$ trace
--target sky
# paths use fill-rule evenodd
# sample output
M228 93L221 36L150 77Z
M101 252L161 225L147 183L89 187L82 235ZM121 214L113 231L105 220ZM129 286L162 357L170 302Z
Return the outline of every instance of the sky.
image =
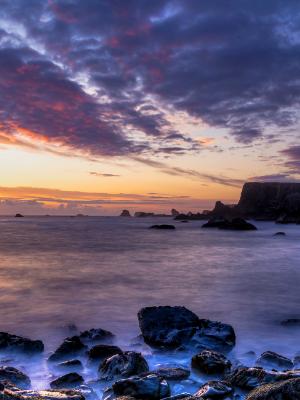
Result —
M297 181L300 177L299 103L300 99L300 0L25 0L0 0L0 214L49 214L58 215L82 213L93 215L118 215L121 210L166 212L174 207L182 211L198 211L212 207L217 199L231 204L238 201L244 181Z

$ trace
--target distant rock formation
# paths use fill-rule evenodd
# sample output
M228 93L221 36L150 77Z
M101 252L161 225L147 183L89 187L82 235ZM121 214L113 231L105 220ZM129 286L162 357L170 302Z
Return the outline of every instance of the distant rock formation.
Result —
M131 217L131 216L130 212L126 209L125 209L121 212L120 216L123 217Z
M154 215L154 213L148 212L135 212L134 217L153 217Z
M177 210L173 208L171 211L171 215L175 217L180 214L178 210L177 212Z
M15 214L15 216L16 218L20 218L24 217L22 214L19 213Z

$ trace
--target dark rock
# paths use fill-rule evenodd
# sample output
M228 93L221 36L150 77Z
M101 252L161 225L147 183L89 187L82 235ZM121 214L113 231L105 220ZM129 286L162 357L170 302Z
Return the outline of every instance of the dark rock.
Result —
M232 220L224 219L215 219L215 218L210 220L201 227L204 228L216 228L224 230L231 230L244 231L257 230L257 228L252 224L248 222L242 218L233 218Z
M115 336L112 332L99 328L97 329L92 329L81 332L79 336L80 340L84 343L94 344L102 342L112 342Z
M283 382L278 382L264 385L257 388L250 392L246 398L246 400L300 400L300 377L295 379L291 379Z
M62 376L50 382L50 387L53 389L59 389L78 388L84 381L82 377L82 376L75 372L73 372Z
M60 361L67 360L68 358L82 354L87 348L87 346L83 344L79 337L78 336L74 336L72 337L66 338L62 344L56 349L54 353L50 356L48 360L52 362L56 361Z
M87 354L88 354L89 361L101 361L114 355L123 353L121 349L117 346L101 344L98 344L90 349Z
M192 395L188 393L181 393L183 394L179 394L172 396L164 398L163 400L183 400L181 399L188 400L199 400L199 397L195 397Z
M85 400L84 395L80 391L76 390L50 390L52 389L39 391L25 390L21 390L17 391L13 390L5 389L3 396L3 400L27 400L31 399L35 400Z
M289 319L288 319L281 321L281 325L286 326L300 326L300 318L291 318Z
M154 213L142 212L135 212L134 217L153 217L154 215Z
M104 360L99 369L100 375L102 379L111 380L123 377L130 377L134 375L138 375L149 371L149 367L147 362L141 354L132 351L128 351L120 354L116 354Z
M129 211L125 209L121 212L120 216L125 217L131 217L131 215Z
M231 369L231 362L221 353L209 350L203 350L202 352L192 357L192 367L196 369L201 372L208 374L216 374L223 373Z
M4 332L0 332L0 351L19 351L25 353L40 353L44 351L44 346L42 341L38 340L33 340Z
M83 368L83 366L80 360L74 359L75 360L71 360L65 361L57 365L57 368L63 371L76 372L78 372L82 370Z
M171 211L171 215L174 217L178 216L180 214L177 210L173 208Z
M182 222L192 221L201 220L205 220L207 219L207 215L199 213L193 213L189 212L188 214L183 214L181 213L174 217L175 220L179 220Z
M172 230L176 229L174 225L165 224L162 224L158 225L152 225L149 229L165 230Z
M21 218L25 216L19 213L18 213L16 214L15 215L16 218Z
M218 322L200 319L192 312L184 307L177 306L173 307L167 306L161 306L159 307L147 307L140 310L138 314L139 324L145 343L150 346L162 349L171 349L192 347L198 349L210 349L224 351L231 350L235 343L235 336L233 328L229 325Z
M280 232L276 232L273 236L284 236L287 234L285 232L279 231Z
M23 389L28 389L31 387L31 383L29 377L25 374L19 370L13 367L7 366L4 366L0 367L0 382L5 385L5 382L9 382L10 384L14 385L18 388Z
M289 359L283 356L271 351L267 351L261 354L261 355L256 362L256 365L259 366L270 368L274 368L278 370L284 370L293 368L293 362Z
M150 372L150 374L154 374L168 381L179 381L184 380L188 378L190 374L190 370L180 367L161 367L156 370Z
M145 377L137 377L120 380L113 384L111 390L104 394L104 399L108 400L116 398L119 396L131 396L137 399L154 400L158 400L166 397L170 395L170 389L168 383L164 380L155 375L149 375Z
M223 381L210 381L205 384L196 392L194 396L195 396L202 399L222 399L227 398L233 394L233 389L231 385L227 382Z

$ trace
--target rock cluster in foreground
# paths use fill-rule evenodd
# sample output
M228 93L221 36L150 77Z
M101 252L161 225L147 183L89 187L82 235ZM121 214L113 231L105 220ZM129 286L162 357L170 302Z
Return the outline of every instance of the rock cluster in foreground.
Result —
M233 327L227 324L200 318L191 311L183 307L160 306L143 308L137 313L143 341L155 352L168 352L169 357L176 353L176 359L182 350L191 355L189 365L162 365L152 370L143 354L135 351L125 351L113 344L114 336L111 332L101 329L92 329L66 339L48 358L49 370L53 371L53 379L45 390L36 391L31 388L31 379L25 372L11 366L0 366L0 399L5 400L131 400L174 400L178 399L193 400L218 399L245 400L300 400L300 372L297 368L297 356L292 360L271 351L265 352L258 357L254 366L244 366L230 353L235 345L235 333ZM34 354L41 353L44 348L41 341L35 341L6 333L0 333L1 351L10 354L20 353L29 360ZM199 384L194 393L174 392L174 387L190 381ZM99 377L95 380L86 382L84 372L86 368L95 372ZM191 377L191 373L195 376L201 376L200 381Z

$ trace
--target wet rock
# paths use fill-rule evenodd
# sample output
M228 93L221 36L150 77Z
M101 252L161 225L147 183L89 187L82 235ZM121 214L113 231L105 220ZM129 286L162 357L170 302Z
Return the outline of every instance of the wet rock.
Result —
M285 232L279 231L280 232L276 232L273 236L284 236L287 234Z
M235 334L233 328L229 325L214 321L199 319L197 315L184 307L177 306L173 307L167 306L161 306L159 307L146 307L140 310L138 314L139 324L145 343L152 347L163 349L171 349L191 347L198 349L209 349L225 351L231 350L235 343Z
M92 329L81 332L79 336L80 340L84 343L93 344L104 342L112 342L115 336L112 332L99 328L97 329Z
M300 377L295 379L291 379L283 382L278 382L264 385L257 388L250 392L246 398L246 400L300 400Z
M28 400L32 399L41 400L85 400L84 395L80 391L76 390L50 390L52 389L39 391L25 390L21 390L17 391L13 390L5 389L3 393L3 400Z
M155 400L161 399L170 395L170 389L167 381L162 379L155 375L149 375L145 377L136 377L125 379L120 380L116 382L112 385L112 388L105 392L103 398L105 400L110 400L115 399L121 396L130 396L136 399Z
M123 353L121 349L117 346L101 344L98 344L90 349L87 354L88 354L88 358L90 362L99 361L101 361L114 355Z
M79 337L78 336L74 336L72 337L66 338L62 344L57 348L53 354L49 357L48 361L54 362L55 361L60 361L67 360L68 358L82 354L87 348L87 346L83 344Z
M17 218L21 218L25 216L19 213L16 213L15 216Z
M283 356L271 351L267 351L261 354L261 355L256 362L256 365L269 368L274 368L278 370L284 370L293 368L293 362L289 359Z
M71 360L65 361L57 365L57 367L59 370L71 372L78 372L82 370L83 368L83 366L80 360L74 359L75 360Z
M164 224L155 224L157 225L152 225L149 229L166 230L174 230L176 229L174 225Z
M231 230L244 231L257 230L257 228L252 224L248 222L242 218L233 218L232 220L222 219L217 219L213 218L206 223L202 225L202 228L216 228L224 230Z
M233 389L231 385L224 381L209 381L200 388L194 396L198 398L205 399L222 399L227 398L233 394Z
M13 367L7 366L3 366L1 367L0 368L0 381L5 387L7 383L11 384L21 389L28 389L31 387L31 383L29 377L25 374L19 370Z
M44 346L42 341L38 340L33 340L4 332L0 332L0 351L19 351L25 353L40 353L44 351Z
M179 381L184 380L188 378L190 374L190 370L180 367L162 367L149 373L154 374L168 381Z
M300 328L300 318L291 318L281 321L281 325L290 327L299 326Z
M201 372L208 374L218 374L223 373L227 371L231 368L231 362L221 353L209 350L205 350L200 353L192 357L192 362L191 360L192 367Z
M130 210L125 209L121 212L120 216L123 217L131 217L131 215L129 211Z
M122 377L129 377L134 375L138 375L149 371L149 367L147 362L143 356L139 353L130 351L119 354L116 354L104 360L99 369L100 374L101 378L107 380L111 380L116 379Z
M188 393L181 393L183 394L179 394L172 396L164 398L163 400L183 400L181 399L188 400L199 400L199 397L195 397L192 395Z
M84 383L82 376L75 372L73 372L62 376L50 382L50 387L53 389L62 389L73 388L77 388L82 384Z
M293 363L295 368L300 368L300 355L296 355L294 358Z

